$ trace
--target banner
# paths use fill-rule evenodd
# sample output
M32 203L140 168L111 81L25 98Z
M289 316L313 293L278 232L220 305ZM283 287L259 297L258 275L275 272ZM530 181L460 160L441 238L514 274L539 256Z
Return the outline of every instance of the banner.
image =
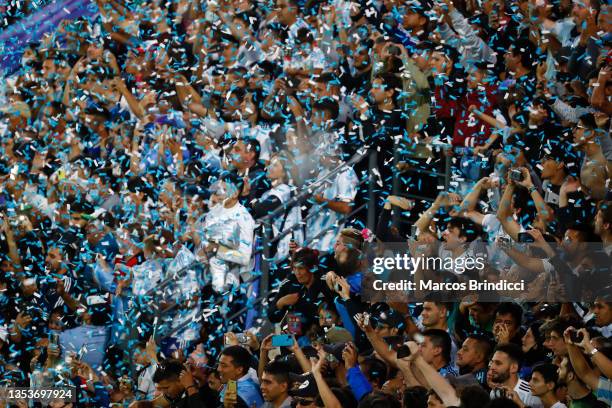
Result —
M19 68L22 55L25 48L29 43L39 40L44 34L56 30L61 21L66 20L70 20L84 16L94 16L98 11L97 5L90 0L55 0L55 1L30 15L24 17L0 33L0 70L3 76L11 74Z

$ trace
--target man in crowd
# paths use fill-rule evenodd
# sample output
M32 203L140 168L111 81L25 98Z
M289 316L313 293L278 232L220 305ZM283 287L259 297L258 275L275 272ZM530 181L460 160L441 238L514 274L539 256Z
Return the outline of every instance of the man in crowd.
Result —
M288 393L291 389L291 383L289 377L289 367L285 364L279 361L274 361L267 364L264 369L261 379L261 390L263 398L265 402L263 407L268 408L290 408L292 405L292 400Z
M491 359L487 376L487 382L492 390L491 393L492 398L496 396L495 389L503 389L506 395L512 395L516 394L522 403L527 406L542 408L542 404L541 400L533 395L530 388L529 383L519 378L518 375L522 354L519 346L512 344L504 344L497 346Z
M221 397L224 402L227 398L229 403L240 404L246 407L250 407L254 405L259 408L264 404L254 370L251 368L252 358L251 354L244 348L240 346L229 346L224 349L219 357L218 370L221 381L224 385L221 393ZM228 393L228 388L230 383L234 384L235 393Z

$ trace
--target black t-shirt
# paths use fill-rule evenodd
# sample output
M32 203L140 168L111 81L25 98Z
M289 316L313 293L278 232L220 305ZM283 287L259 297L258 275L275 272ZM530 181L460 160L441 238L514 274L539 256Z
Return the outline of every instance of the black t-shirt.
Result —
M320 274L315 274L312 285L308 288L297 281L296 277L292 274L281 286L278 293L275 298L270 304L268 315L271 322L280 322L287 312L299 316L302 324L302 334L305 334L310 327L318 317L318 306L324 301L333 306L334 296L325 283L320 278ZM284 296L293 293L299 293L299 300L294 305L279 309L276 306L276 302Z
M569 404L569 408L599 408L610 407L605 403L597 399L594 394L590 393L583 398L579 399L571 400Z
M263 194L271 188L271 183L266 174L265 166L260 162L259 162L249 169L249 173L248 175L250 183L250 190L248 195L241 197L240 202L243 205L248 209L250 209L255 200L259 199Z

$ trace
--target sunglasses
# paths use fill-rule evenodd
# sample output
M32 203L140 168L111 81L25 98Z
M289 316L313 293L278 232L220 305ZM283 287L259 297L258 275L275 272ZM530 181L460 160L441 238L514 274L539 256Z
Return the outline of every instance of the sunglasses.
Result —
M304 406L308 406L313 405L317 402L315 400L301 399L294 399L295 406L299 406L297 405Z

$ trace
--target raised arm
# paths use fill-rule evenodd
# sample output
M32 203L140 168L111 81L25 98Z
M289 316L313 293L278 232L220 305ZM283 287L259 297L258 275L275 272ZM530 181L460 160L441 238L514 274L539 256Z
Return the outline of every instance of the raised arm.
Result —
M573 327L568 327L563 334L567 348L568 354L571 364L579 378L592 390L596 390L598 385L599 377L589 365L583 353L577 344L574 344L571 339L570 333L577 330ZM581 345L585 345L588 344L590 349L589 354L593 348L590 344L590 340L588 332L582 331L583 335L587 340L582 342Z
M8 247L8 254L12 264L12 266L15 270L22 271L22 264L13 232L7 217L4 213L0 213L0 232L3 232L6 238Z
M512 215L511 205L514 191L515 187L513 183L509 183L506 187L502 196L500 200L497 216L505 231L514 241L518 241L518 233L520 232L520 228L519 224L515 221Z
M312 366L312 373L315 379L317 387L325 408L342 408L342 406L323 377L321 370L321 367L326 356L326 353L321 349L319 352L319 356L318 360L312 358L310 359Z
M356 319L359 327L366 335L372 346L378 355L386 362L394 368L397 368L397 353L386 343L384 339L375 332L371 325L365 325L362 319Z
M416 221L415 225L417 229L418 233L426 232L430 232L430 224L433 218L437 212L441 207L445 207L449 202L448 193L442 191L437 197L429 209L422 213L418 220Z
M143 119L145 114L145 110L129 89L120 75L117 75L114 80L115 85L117 90L126 100L130 109L138 119Z
M493 127L498 129L502 129L506 127L506 125L492 116L480 111L473 105L471 105L468 109L480 120L488 124Z
M488 177L484 177L477 182L469 193L465 197L461 203L460 207L459 212L465 212L468 217L472 219L472 220L481 224L483 216L479 213L475 211L475 209L479 201L479 198L481 194L483 189L487 190L493 187L491 179Z
M461 402L455 390L452 386L436 369L426 362L420 354L418 346L415 342L408 342L407 344L411 351L411 358L413 358L413 364L423 375L425 380L441 400L446 407L456 406L460 406Z

